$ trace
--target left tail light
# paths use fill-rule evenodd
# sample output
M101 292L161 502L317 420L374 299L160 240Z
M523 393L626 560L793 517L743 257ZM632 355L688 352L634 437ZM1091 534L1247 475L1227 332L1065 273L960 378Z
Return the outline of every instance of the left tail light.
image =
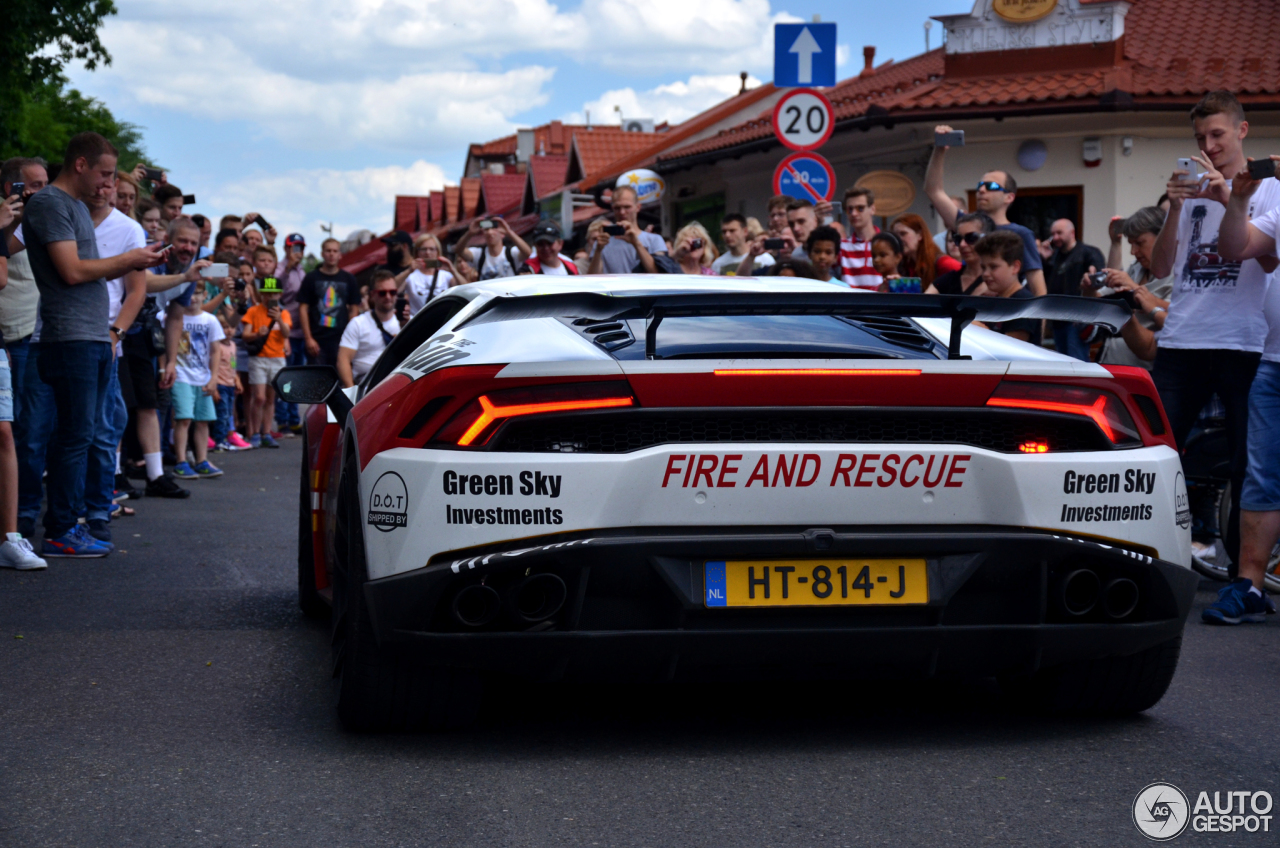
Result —
M1123 403L1117 396L1106 390L1060 384L1006 381L1001 383L987 401L987 406L1052 412L1084 416L1090 418L1116 447L1140 447L1143 443L1135 422Z
M485 445L503 422L512 418L535 415L636 406L629 384L624 381L599 382L584 382L520 388L488 392L479 396L465 406L435 434L431 442L452 444L462 447L479 447Z

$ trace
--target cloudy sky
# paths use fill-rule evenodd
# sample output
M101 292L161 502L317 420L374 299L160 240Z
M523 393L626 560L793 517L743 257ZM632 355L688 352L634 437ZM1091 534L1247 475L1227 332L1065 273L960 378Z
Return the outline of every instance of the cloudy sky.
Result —
M328 222L340 238L361 227L380 232L390 227L394 194L420 194L459 180L467 146L554 119L616 123L615 104L628 116L680 122L739 90L739 71L749 71L753 84L772 77L772 24L813 18L838 23L842 78L861 70L863 44L877 45L877 61L906 58L924 50L924 23L930 15L969 11L973 0L843 0L563 0L217 0L115 0L120 13L107 21L101 35L115 61L91 74L75 67L70 74L77 88L104 101L118 117L143 126L147 150L184 191L198 195L195 210L211 216L260 210L280 231L301 231L314 251ZM934 23L931 43L937 47L941 27Z

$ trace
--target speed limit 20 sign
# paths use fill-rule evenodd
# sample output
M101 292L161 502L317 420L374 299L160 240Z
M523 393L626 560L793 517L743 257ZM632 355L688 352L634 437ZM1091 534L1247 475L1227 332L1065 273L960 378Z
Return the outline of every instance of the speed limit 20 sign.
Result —
M776 137L787 147L800 151L815 150L827 142L832 134L834 122L833 107L827 98L817 90L806 88L791 90L777 102L773 114L773 125Z

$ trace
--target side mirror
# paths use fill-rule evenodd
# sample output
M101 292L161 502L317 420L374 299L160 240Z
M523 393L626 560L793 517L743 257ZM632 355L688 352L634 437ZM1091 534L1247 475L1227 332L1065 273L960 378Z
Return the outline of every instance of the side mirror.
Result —
M344 424L352 405L351 401L341 390L341 381L335 369L329 365L288 366L280 370L273 381L273 387L279 397L287 403L308 404L327 404L340 425Z

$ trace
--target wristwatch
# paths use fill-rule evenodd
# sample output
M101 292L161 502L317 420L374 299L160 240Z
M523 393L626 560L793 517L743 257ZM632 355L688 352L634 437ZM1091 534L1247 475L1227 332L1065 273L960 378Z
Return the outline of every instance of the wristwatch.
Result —
M125 335L125 331L115 326L111 326L109 329L119 338L121 338Z
M1147 314L1154 319L1157 313L1166 312L1168 311L1163 307L1157 305L1150 309Z

